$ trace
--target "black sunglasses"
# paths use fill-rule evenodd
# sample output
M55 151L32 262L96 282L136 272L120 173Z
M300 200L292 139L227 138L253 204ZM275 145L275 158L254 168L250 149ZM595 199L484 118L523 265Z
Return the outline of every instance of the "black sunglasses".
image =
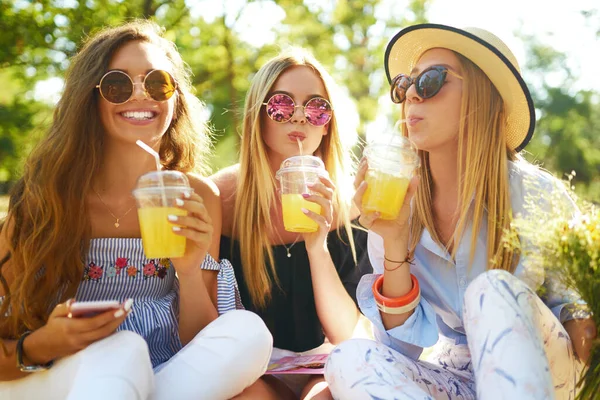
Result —
M404 102L406 98L406 93L410 86L414 84L417 93L421 98L426 99L433 97L440 91L446 79L447 72L463 80L461 76L444 66L432 66L422 71L415 79L403 74L399 74L392 80L390 94L392 101L397 104Z
M177 84L174 78L167 71L161 70L152 70L145 75L142 83L134 83L132 78L125 72L118 70L110 70L101 79L96 88L98 88L102 97L109 102L113 104L124 104L133 96L135 85L142 84L146 94L156 101L165 101L172 97L177 88Z

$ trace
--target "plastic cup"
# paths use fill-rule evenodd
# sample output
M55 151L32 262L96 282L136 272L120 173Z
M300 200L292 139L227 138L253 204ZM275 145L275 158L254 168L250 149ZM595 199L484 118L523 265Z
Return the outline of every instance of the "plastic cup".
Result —
M175 206L175 199L180 198L186 193L191 195L193 191L185 174L177 171L155 171L143 175L137 180L136 188L133 192L137 204L140 227L144 252L147 258L172 258L181 257L185 254L186 244L186 238L175 234L172 229L175 224L168 221L168 215L186 216L188 212Z
M321 205L308 201L302 197L303 193L314 193L307 185L319 182L319 176L327 176L328 174L321 159L313 156L295 156L284 160L276 174L276 178L280 181L283 221L285 230L289 232L295 232L299 233L310 232L314 232L318 230L318 224L302 212L302 207L318 214L321 214Z
M365 179L368 185L363 198L362 204L364 212L380 212L380 219L391 220L397 218L405 198L409 183L420 162L416 149L409 140L400 135L395 135L389 142L373 142L368 145L364 152L369 164Z

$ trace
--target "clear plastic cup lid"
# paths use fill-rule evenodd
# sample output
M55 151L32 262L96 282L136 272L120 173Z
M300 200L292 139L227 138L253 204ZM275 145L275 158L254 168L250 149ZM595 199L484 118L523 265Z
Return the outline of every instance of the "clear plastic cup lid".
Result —
M160 188L164 186L166 188L190 188L188 177L185 174L178 171L153 171L143 175L138 179L135 190Z
M320 158L313 156L294 156L284 160L280 165L280 169L277 171L276 176L278 179L283 173L292 172L314 172L323 175L327 176L328 174L326 170L323 162Z
M281 169L293 167L298 167L302 166L304 167L323 168L324 170L324 165L323 161L319 158L314 156L294 156L286 159L281 163L280 168Z

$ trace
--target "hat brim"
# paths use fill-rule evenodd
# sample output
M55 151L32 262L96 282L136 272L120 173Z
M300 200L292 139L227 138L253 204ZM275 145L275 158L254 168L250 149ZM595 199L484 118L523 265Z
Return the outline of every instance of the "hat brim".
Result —
M509 147L518 151L525 147L533 135L535 124L535 114L534 105L530 93L517 68L516 60L512 63L497 47L480 37L485 31L478 32L479 36L473 34L467 31L444 25L434 24L419 24L404 29L394 36L388 45L385 54L385 72L389 82L400 73L408 74L425 51L435 48L445 48L461 54L473 62L487 75L499 92L505 104L507 115L507 125L506 140ZM505 48L507 54L511 54L509 48Z

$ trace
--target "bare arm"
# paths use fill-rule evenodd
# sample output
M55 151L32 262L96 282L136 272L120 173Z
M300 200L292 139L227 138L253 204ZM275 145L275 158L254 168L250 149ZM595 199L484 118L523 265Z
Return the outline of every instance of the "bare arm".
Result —
M332 344L337 344L350 338L357 323L360 314L354 302L343 285L327 248L313 250L308 253L310 265L316 308L319 319L323 327L325 334Z
M173 261L177 271L180 285L179 308L179 329L180 339L183 345L188 343L207 325L219 316L216 307L217 272L200 270L200 266L207 252L217 261L218 257L221 220L220 202L216 188L211 184L197 178L190 181L196 192L190 199L186 200L184 206L190 214L185 221L177 221L188 228L181 229L180 233L187 237L186 252L185 260L179 259Z
M412 283L410 275L410 264L401 262L407 259L408 254L409 232L410 202L418 184L416 176L411 182L402 207L396 220L386 221L379 218L379 213L362 214L360 218L361 224L381 236L384 242L384 257L389 259L384 261L384 273L382 295L389 298L401 297L407 294L412 288ZM354 183L357 190L354 199L355 204L361 205L363 196L368 185L364 179L368 166L366 159L362 160ZM401 325L413 314L414 309L403 314L389 314L384 312L380 312L384 326L388 330Z
M322 216L308 210L307 215L319 224L317 232L304 235L311 271L311 276L317 313L326 335L332 344L337 344L350 338L356 326L360 314L354 302L346 290L341 281L328 249L326 239L335 218L331 201L335 190L334 184L327 177L321 177L320 182L310 187L316 193L305 198L322 206Z

